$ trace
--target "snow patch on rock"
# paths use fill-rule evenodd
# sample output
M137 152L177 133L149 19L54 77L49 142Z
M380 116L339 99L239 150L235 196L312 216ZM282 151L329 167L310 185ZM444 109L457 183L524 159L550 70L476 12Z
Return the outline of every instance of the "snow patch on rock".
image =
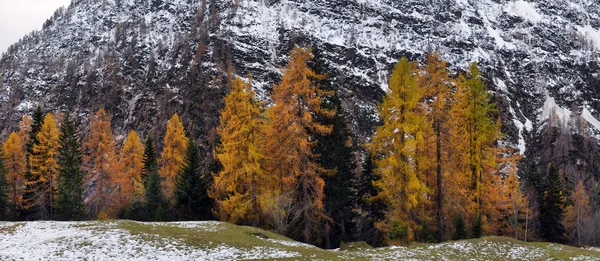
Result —
M534 3L529 2L521 0L517 0L508 4L507 8L504 10L508 13L514 16L518 16L522 18L527 21L535 23L542 21L542 15L538 13L537 9Z

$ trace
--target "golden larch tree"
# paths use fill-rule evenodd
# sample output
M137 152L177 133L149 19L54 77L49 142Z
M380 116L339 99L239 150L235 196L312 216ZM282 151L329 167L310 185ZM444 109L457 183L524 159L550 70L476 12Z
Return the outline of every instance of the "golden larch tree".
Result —
M420 147L426 146L423 134L430 125L422 108L425 90L417 85L417 71L416 64L409 62L406 58L402 58L393 69L388 89L382 103L378 105L378 111L383 122L381 126L377 127L376 131L367 147L373 155L373 160L376 166L375 171L382 178L374 183L380 190L378 197L388 203L390 208L384 221L378 222L377 226L388 235L388 239L392 241L403 240L412 240L419 227L419 220L412 218L421 211L420 207L427 203L425 196L429 190L424 181L419 179L420 174L418 164L422 164L429 159L418 153ZM396 236L399 232L403 235Z
M91 215L100 218L112 218L116 217L118 213L117 198L117 193L115 193L115 176L119 171L116 156L116 148L113 135L111 129L111 118L102 107L94 114L90 118L90 131L83 145L84 149L84 160L87 171L86 180L85 184L95 184L95 190L86 201Z
M24 177L27 167L25 147L18 133L12 132L4 143L3 147L7 172L7 179L10 189L9 197L13 206L11 211L14 216L20 207L24 184Z
M276 104L268 109L268 124L266 130L266 143L267 167L270 177L272 192L265 200L269 202L266 210L271 217L271 221L281 233L290 233L289 229L297 223L297 233L304 242L314 242L323 219L325 218L323 201L324 195L324 181L322 176L329 173L317 163L318 155L312 152L315 144L311 133L326 134L332 132L332 126L318 123L313 117L318 114L330 117L336 112L322 107L322 98L331 93L316 87L313 80L318 79L323 79L324 75L317 75L307 64L312 58L311 49L294 48L291 52L289 61L284 71L281 83L273 87L272 99Z
M217 132L221 138L221 142L216 149L215 156L221 163L222 169L219 173L213 174L214 183L208 194L216 201L216 213L221 220L239 224L251 224L257 227L260 223L259 216L260 210L259 199L266 189L265 175L261 164L264 158L262 145L264 139L263 130L264 119L261 103L257 101L250 80L246 83L241 78L235 78L232 82L232 90L224 99L225 106L221 113L219 126Z
M143 167L144 167L143 162L144 146L141 141L141 140L135 131L130 131L127 136L122 148L119 161L119 173L115 181L117 188L117 195L118 204L121 208L130 203L132 199L138 199L142 197L144 192L144 187L141 175Z
M41 213L53 218L54 193L55 194L57 187L58 163L59 135L59 130L56 122L52 114L48 113L44 118L43 122L39 131L36 136L38 143L33 145L32 154L29 158L30 173L38 184L36 193L38 202L31 202L42 207L42 211L48 211L45 213Z
M19 129L18 136L20 137L22 145L25 146L29 143L29 136L32 129L31 128L32 122L32 118L26 115L24 115L19 125Z
M162 185L164 194L168 200L172 200L175 181L176 176L183 163L187 147L187 139L183 125L177 113L172 116L172 117L167 124L167 127L163 143L163 150L159 162L160 168L159 173L162 179Z
M434 161L432 164L435 170L434 178L426 178L428 186L435 189L435 211L437 230L436 237L439 243L444 240L444 213L443 209L444 203L444 173L447 169L445 162L447 159L447 149L449 138L449 132L447 124L450 107L448 102L452 83L450 79L446 63L437 52L428 53L426 60L426 64L419 74L418 83L420 87L426 90L425 95L428 101L428 119L430 120L433 133L432 137L426 142L435 144L435 148L433 154Z
M566 208L564 220L565 226L571 240L576 241L578 245L582 245L582 241L581 239L583 231L583 228L590 216L590 198L583 184L583 180L579 180L576 187L571 194L570 199L573 203Z

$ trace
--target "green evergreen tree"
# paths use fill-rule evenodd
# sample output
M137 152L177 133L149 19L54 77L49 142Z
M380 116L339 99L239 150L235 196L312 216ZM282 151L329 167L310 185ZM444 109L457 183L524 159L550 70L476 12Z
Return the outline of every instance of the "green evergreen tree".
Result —
M540 213L539 220L541 226L542 238L546 241L551 242L562 243L566 243L566 230L563 225L562 221L564 214L564 210L565 198L562 191L562 187L558 170L552 165L550 165L546 180L543 189L543 195L541 199L539 210Z
M378 195L379 189L373 185L375 181L381 179L374 172L374 166L370 155L367 155L362 167L362 173L353 179L352 187L355 192L352 200L353 202L355 216L353 220L353 228L352 233L356 241L363 241L374 247L383 246L384 240L384 235L375 227L375 223L385 219L385 214L387 210L386 202L375 197Z
M342 105L333 85L335 75L323 58L321 52L315 47L313 51L314 56L310 66L316 74L327 76L323 79L314 81L319 88L334 94L324 98L322 106L327 109L337 111L333 117L329 117L322 115L315 115L316 120L320 123L327 126L333 126L332 132L328 134L315 134L316 144L314 151L319 156L318 163L324 168L333 172L328 176L324 178L325 182L324 191L325 195L324 204L326 214L331 218L330 222L325 222L324 232L324 248L337 248L342 241L349 241L353 240L351 232L353 215L352 206L353 191L351 189L354 165L352 160L353 154L351 135Z
M9 191L9 186L6 177L8 171L5 164L3 151L0 150L0 220L9 220L10 216L8 212L9 206L9 199L8 195Z
M55 205L57 220L82 220L85 216L83 198L83 185L84 173L82 170L83 163L81 146L75 124L75 120L68 112L62 120L59 139L60 139L59 158L58 190L57 199Z
M32 118L31 130L29 134L29 141L27 145L27 170L25 174L25 187L22 198L23 205L33 206L32 208L22 210L26 220L33 220L38 218L38 213L40 209L36 202L38 198L35 192L40 190L41 183L35 181L33 176L30 171L29 158L33 152L33 147L35 144L39 144L37 137L38 132L40 131L45 114L41 106L38 105L33 113Z
M198 220L207 219L210 215L210 200L207 193L208 184L206 183L204 179L206 175L202 168L199 149L194 140L190 138L188 142L187 150L184 161L184 164L176 176L175 191L176 207L179 208L182 218L190 220Z
M478 216L474 217L473 222L471 229L471 232L472 238L478 238L482 237L483 233L482 222L481 215L476 215Z
M161 182L161 178L158 172L157 155L154 143L151 137L148 137L145 144L144 161L144 168L142 174L142 178L145 184L145 197L146 201L145 208L147 216L144 219L158 221L163 221L167 218L166 215L168 207L166 200L162 191Z
M144 165L141 176L144 186L147 187L148 183L149 174L153 172L158 172L158 154L152 137L148 136L145 142L145 146L143 160Z
M457 215L454 219L454 228L455 228L454 232L452 236L452 240L457 240L466 239L467 237L467 232L464 219L461 215Z

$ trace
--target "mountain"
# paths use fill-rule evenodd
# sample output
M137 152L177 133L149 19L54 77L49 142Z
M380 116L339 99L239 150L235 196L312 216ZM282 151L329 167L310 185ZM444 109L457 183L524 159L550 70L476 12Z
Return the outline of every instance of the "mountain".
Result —
M600 2L591 0L425 0L285 0L100 0L74 0L68 8L59 9L44 25L41 31L31 33L10 47L0 58L0 128L4 136L16 127L21 116L40 103L49 111L72 111L85 124L90 111L106 106L114 115L113 128L121 136L130 128L160 136L170 115L177 111L186 119L186 128L197 137L214 141L213 127L218 124L218 112L228 88L227 74L252 75L254 87L261 98L267 99L272 84L278 81L291 49L296 44L318 48L333 68L338 71L336 81L344 107L351 116L354 133L364 139L370 135L376 122L375 105L385 92L388 73L401 55L421 62L428 50L438 50L454 72L461 72L473 61L479 62L500 109L508 144L531 158L552 161L556 152L560 135L545 135L551 129L568 135L566 151L589 148L596 151L600 132L600 84L598 58L600 47ZM598 160L577 155L569 159L576 167L581 157L593 166L587 172L600 167Z

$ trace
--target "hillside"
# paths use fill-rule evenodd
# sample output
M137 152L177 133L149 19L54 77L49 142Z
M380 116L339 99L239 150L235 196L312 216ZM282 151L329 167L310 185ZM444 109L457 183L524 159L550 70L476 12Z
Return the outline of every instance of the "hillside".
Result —
M415 244L408 247L388 247L376 249L358 246L332 250L322 250L313 246L300 243L264 230L248 227L241 227L226 223L211 222L142 223L130 221L99 221L95 222L20 222L16 223L4 222L0 223L0 260L72 260L76 259L99 260L254 260L258 259L271 260L466 260L470 259L491 260L546 260L552 258L563 260L599 260L600 252L555 244L541 243L529 243L501 237L486 237L478 239L450 242L439 244Z

